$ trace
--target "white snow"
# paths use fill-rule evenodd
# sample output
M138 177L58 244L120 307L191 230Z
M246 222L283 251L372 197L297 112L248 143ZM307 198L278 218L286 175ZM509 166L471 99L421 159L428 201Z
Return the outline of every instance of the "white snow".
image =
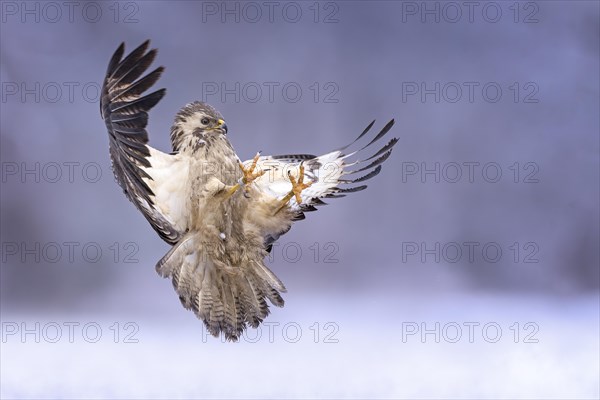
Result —
M35 320L40 322L40 344L31 333L22 344L19 334L3 336L1 358L2 398L274 398L330 398L598 398L599 355L598 330L598 296L594 295L560 299L528 297L471 295L460 298L432 297L430 302L405 302L387 305L385 296L365 298L286 298L286 309L275 309L259 330L249 330L240 343L225 343L208 335L199 321L176 302L161 313L93 316L66 315L60 318L44 315L28 317L26 328L35 330ZM56 337L50 321L59 322L79 321L71 344L65 327L57 344L44 339ZM103 333L98 343L88 343L82 335L83 324L96 321ZM435 332L436 321L440 324L437 343L435 333L407 335L403 326L413 323ZM471 343L466 327L457 342L453 322L464 328L466 323L477 323ZM14 325L4 325L9 321L22 321L22 316L3 312L3 334ZM496 342L494 328L484 335L482 328L487 323L497 324L503 332ZM132 326L124 327L129 320L140 329L129 339L137 339L138 343L124 343L126 337L133 332ZM528 321L539 328L526 342L525 337L534 330L523 328ZM88 337L94 338L96 328L88 328ZM515 341L514 331L516 321L520 335ZM120 332L115 344L114 330Z

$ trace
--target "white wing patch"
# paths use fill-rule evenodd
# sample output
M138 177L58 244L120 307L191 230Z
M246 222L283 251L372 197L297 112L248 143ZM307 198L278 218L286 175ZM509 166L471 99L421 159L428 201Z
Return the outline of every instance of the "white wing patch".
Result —
M167 154L148 146L150 153L149 161L152 167L142 167L141 169L149 175L152 179L144 178L144 182L147 184L154 194L153 199L156 210L161 213L166 220L180 232L184 232L187 228L188 189L190 185L188 181L189 171L189 164L183 157L178 154L173 155Z

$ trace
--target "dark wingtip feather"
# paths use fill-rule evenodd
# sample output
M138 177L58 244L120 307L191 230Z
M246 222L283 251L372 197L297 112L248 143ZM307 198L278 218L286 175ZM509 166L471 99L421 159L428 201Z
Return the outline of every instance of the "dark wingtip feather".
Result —
M106 76L110 76L122 58L125 50L125 44L126 43L122 42L117 49L113 54L109 62L107 69Z
M166 92L166 88L162 88L144 97L148 97L149 99L148 103L146 104L149 108L148 109L152 108L153 107L165 96Z
M382 148L372 156L363 161L368 161L381 155L382 154L391 150L399 140L398 138L393 138Z
M362 185L360 186L351 188L343 189L340 190L340 193L349 193L361 191L366 189L367 187L367 185Z
M135 49L131 52L134 53L140 52L141 54L145 53L145 52L149 46L150 42L150 39L147 39Z
M125 83L129 84L133 82L143 74L149 67L152 63L156 57L157 53L157 49L152 49L138 59L135 63L119 80L120 83Z
M107 75L112 78L124 75L128 71L130 70L132 66L136 64L140 59L144 57L149 44L149 39L144 42L128 54L116 67L114 71Z
M304 204L300 206L302 207L301 208L302 212L306 212L317 211L317 208L310 204Z
M366 134L372 127L376 121L375 119L373 120L372 120L370 124L366 127L356 140L358 140Z
M363 185L351 188L339 189L333 193L351 193L361 191L367 188L367 185Z
M166 89L162 88L145 96L130 102L118 102L111 104L110 110L111 112L130 113L136 113L142 111L147 112L157 104L162 98L166 93Z
M391 154L392 150L390 149L384 154L376 160L374 161L370 164L357 170L347 172L348 175L353 174L367 170L368 170L376 166L381 164L388 159Z
M374 119L363 131L356 139L347 145L336 150L338 151L342 151L349 147L353 144L355 143L363 137L372 127L376 121Z
M310 203L317 205L327 205L329 204L325 202L320 199L321 198L315 197L310 200Z
M380 173L382 168L380 164L373 170L367 174L353 180L340 180L340 182L347 183L347 184L354 183L362 182L372 178Z
M108 78L112 75L119 65L124 53L125 49L125 44L126 43L122 42L117 49L113 54L108 64L104 82L102 90L104 93L104 87ZM100 116L104 119L103 105L102 101L99 102L100 110Z
M124 88L113 96L111 100L116 101L125 96L136 96L140 95L151 87L157 82L161 75L164 71L164 67L160 66L142 78L138 80L132 84Z
M292 221L297 221L304 220L306 218L303 212L299 212L293 216Z
M392 120L388 122L380 132L366 145L360 150L362 150L368 147L379 140L388 133L390 129L391 129L395 122L393 118Z
M294 162L299 161L304 161L311 160L317 158L317 156L316 155L308 154L287 154L285 155L279 155L271 156L272 159L286 161Z

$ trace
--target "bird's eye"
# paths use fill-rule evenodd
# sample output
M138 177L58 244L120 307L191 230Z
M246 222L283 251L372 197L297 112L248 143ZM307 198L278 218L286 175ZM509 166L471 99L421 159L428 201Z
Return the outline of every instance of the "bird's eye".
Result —
M204 125L208 125L209 123L209 119L205 117L201 119L201 123Z

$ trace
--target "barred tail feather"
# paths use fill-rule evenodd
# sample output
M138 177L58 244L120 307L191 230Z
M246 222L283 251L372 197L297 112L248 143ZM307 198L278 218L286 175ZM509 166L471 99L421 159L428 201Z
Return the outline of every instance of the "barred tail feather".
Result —
M156 264L156 270L162 277L170 278L183 306L193 311L204 323L208 331L217 338L222 332L227 340L237 341L245 329L249 326L257 328L270 312L267 299L275 306L281 307L285 304L280 293L286 291L285 286L264 264L262 260L254 260L240 266L224 265L210 256L210 251L203 249L199 234L187 234Z

